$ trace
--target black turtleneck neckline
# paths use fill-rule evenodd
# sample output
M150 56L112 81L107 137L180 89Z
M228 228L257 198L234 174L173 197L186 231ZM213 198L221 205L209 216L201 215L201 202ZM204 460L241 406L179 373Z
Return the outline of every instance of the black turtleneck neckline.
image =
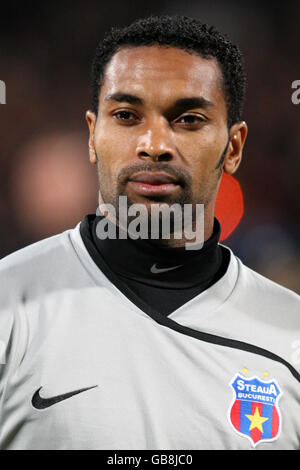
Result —
M146 312L148 307L166 315L171 313L189 300L203 291L219 280L226 272L230 258L230 251L218 244L221 230L219 222L215 217L212 236L206 241L200 250L186 250L185 247L176 248L154 245L147 240L140 239L134 240L130 238L124 239L99 239L96 232L97 224L103 217L90 214L85 217L81 223L80 230L85 245L94 261L107 277L133 302ZM163 270L176 266L180 267L166 271Z
M188 250L183 247L171 247L155 245L146 239L140 239L134 240L130 238L124 239L119 238L113 239L99 239L96 232L97 225L103 218L103 216L96 216L91 224L93 241L98 250L102 255L108 265L118 274L126 278L154 286L169 288L183 288L190 287L207 281L219 268L222 262L222 251L218 243L221 230L220 224L216 218L214 220L213 235L205 242L200 250Z

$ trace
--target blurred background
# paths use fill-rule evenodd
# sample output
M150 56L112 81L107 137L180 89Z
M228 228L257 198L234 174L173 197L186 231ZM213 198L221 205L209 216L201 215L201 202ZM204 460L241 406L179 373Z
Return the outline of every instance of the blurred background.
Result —
M46 0L42 2L9 2L1 5L0 26L0 79L6 83L6 103L0 106L0 258L35 241L75 226L85 214L95 212L97 204L97 181L95 168L88 161L88 131L84 116L90 102L89 86L90 69L95 49L105 30L114 25L125 25L138 18L153 14L184 14L214 25L240 46L244 54L248 79L248 88L244 117L250 127L242 163L235 176L243 190L245 212L240 224L224 243L232 248L245 264L271 279L300 293L299 199L300 106L292 103L292 82L300 78L300 2L286 0L277 4L260 1L236 2L232 1L160 0L135 1L115 0L104 2L87 0L80 2Z

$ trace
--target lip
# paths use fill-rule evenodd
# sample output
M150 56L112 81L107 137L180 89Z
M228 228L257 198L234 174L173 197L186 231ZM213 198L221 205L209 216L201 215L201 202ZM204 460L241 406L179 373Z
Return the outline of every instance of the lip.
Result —
M140 172L130 177L130 181L142 182L147 183L153 185L157 185L169 183L178 184L177 180L172 176L166 173L162 172Z
M141 172L132 176L129 181L129 184L134 191L140 195L145 196L163 196L168 195L174 192L179 187L179 183L174 177L163 172Z

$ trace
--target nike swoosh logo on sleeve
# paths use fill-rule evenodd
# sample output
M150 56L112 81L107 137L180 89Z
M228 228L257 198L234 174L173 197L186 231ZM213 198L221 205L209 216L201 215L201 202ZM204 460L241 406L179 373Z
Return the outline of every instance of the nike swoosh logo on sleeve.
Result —
M41 386L34 394L32 398L32 406L37 409L45 409L51 406L69 398L75 395L91 389L99 386L95 385L90 387L79 389L74 391L59 395L51 397L45 398L40 396L40 391L42 388Z

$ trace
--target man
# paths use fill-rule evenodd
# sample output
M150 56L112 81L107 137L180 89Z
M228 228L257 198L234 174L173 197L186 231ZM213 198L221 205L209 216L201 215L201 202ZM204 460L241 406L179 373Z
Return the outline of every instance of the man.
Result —
M220 224L214 217L215 201L223 172L233 174L239 166L248 126L241 118L245 81L239 49L214 29L186 17L149 17L122 29L113 29L98 46L93 65L92 82L92 108L86 115L90 133L89 144L90 161L98 168L100 212L88 216L75 228L27 247L1 261L1 285L0 336L3 352L1 371L0 440L2 449L211 449L300 449L300 374L292 360L293 346L299 337L299 301L297 295L250 270L226 247L219 244ZM169 238L164 238L160 226L154 238L125 237L129 230L118 207L121 197L126 199L129 220L131 205L140 204L145 210L141 224L151 221L159 204L186 206L204 205L203 247L187 250L188 238L184 232L178 239L173 217ZM194 210L190 228L195 228L197 220ZM113 227L117 236L103 236L110 233Z

